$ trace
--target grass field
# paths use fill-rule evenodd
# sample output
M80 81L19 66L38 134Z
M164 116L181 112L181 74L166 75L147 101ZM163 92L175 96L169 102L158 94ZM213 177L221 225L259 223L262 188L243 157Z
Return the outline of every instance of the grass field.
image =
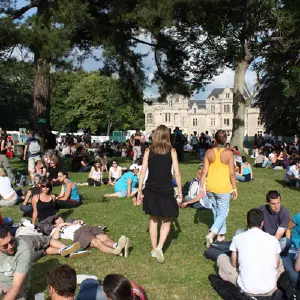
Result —
M165 261L164 265L158 264L150 255L151 247L148 232L148 218L143 212L141 207L133 207L129 198L103 200L102 194L113 191L113 187L96 187L80 186L79 191L83 198L83 205L76 209L60 211L70 217L83 219L89 225L107 225L109 236L116 240L123 234L131 239L133 247L129 257L125 258L102 254L93 248L91 255L81 259L73 260L55 256L44 257L34 264L31 274L31 300L34 294L46 290L45 272L52 266L59 263L66 263L75 268L78 274L94 274L101 280L109 273L120 273L131 279L138 281L145 288L150 300L171 299L220 299L210 286L208 279L208 275L215 272L214 263L203 256L205 250L204 238L213 220L211 211L198 211L189 208L181 210L177 221L173 222L170 235L165 246ZM245 227L247 210L264 204L266 193L272 189L278 190L282 196L282 204L293 214L299 211L299 190L287 188L282 181L285 171L265 169L254 169L255 180L248 183L238 183L239 198L235 201L231 201L230 212L227 221L227 240L231 239L236 229ZM199 162L196 158L187 156L185 162L180 164L180 168L183 183L192 179L196 172ZM17 223L22 216L17 207L1 208L1 216L12 216ZM86 182L88 173L70 173L70 178L76 182ZM26 164L14 159L11 164L15 170L26 169ZM130 161L118 159L122 166L128 166ZM58 192L57 187L54 192Z

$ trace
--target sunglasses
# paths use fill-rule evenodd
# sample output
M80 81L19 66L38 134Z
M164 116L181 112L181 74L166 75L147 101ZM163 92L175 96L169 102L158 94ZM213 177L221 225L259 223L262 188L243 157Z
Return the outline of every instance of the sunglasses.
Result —
M2 248L6 250L6 248L7 250L9 245L13 245L15 241L15 240L13 237L8 243L1 246Z
M46 185L41 185L42 188L50 188Z

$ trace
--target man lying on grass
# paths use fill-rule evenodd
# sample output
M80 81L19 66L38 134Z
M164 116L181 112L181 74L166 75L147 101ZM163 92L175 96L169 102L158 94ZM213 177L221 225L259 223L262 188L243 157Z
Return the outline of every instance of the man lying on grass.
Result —
M117 243L115 242L106 235L104 231L104 227L100 226L86 226L84 221L71 219L65 221L62 217L58 216L52 216L47 218L42 222L38 225L40 229L44 234L52 236L53 239L69 239L75 242L79 242L81 247L81 248L85 249L89 247L96 248L101 252L109 254L119 255L123 252L124 256L127 258L129 250L129 240L127 237L123 236L120 237Z

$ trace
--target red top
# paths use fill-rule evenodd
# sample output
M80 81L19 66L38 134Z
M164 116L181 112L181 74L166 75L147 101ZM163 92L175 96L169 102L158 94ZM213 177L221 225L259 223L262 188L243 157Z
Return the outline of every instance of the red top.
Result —
M2 216L0 214L0 224L3 224Z

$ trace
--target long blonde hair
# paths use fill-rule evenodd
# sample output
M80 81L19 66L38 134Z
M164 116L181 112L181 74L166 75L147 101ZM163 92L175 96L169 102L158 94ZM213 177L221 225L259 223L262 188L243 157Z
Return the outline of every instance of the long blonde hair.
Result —
M168 128L164 125L161 125L157 127L153 134L152 139L152 144L150 147L154 154L165 154L169 152L170 152L172 145L171 147L170 138L170 133Z

